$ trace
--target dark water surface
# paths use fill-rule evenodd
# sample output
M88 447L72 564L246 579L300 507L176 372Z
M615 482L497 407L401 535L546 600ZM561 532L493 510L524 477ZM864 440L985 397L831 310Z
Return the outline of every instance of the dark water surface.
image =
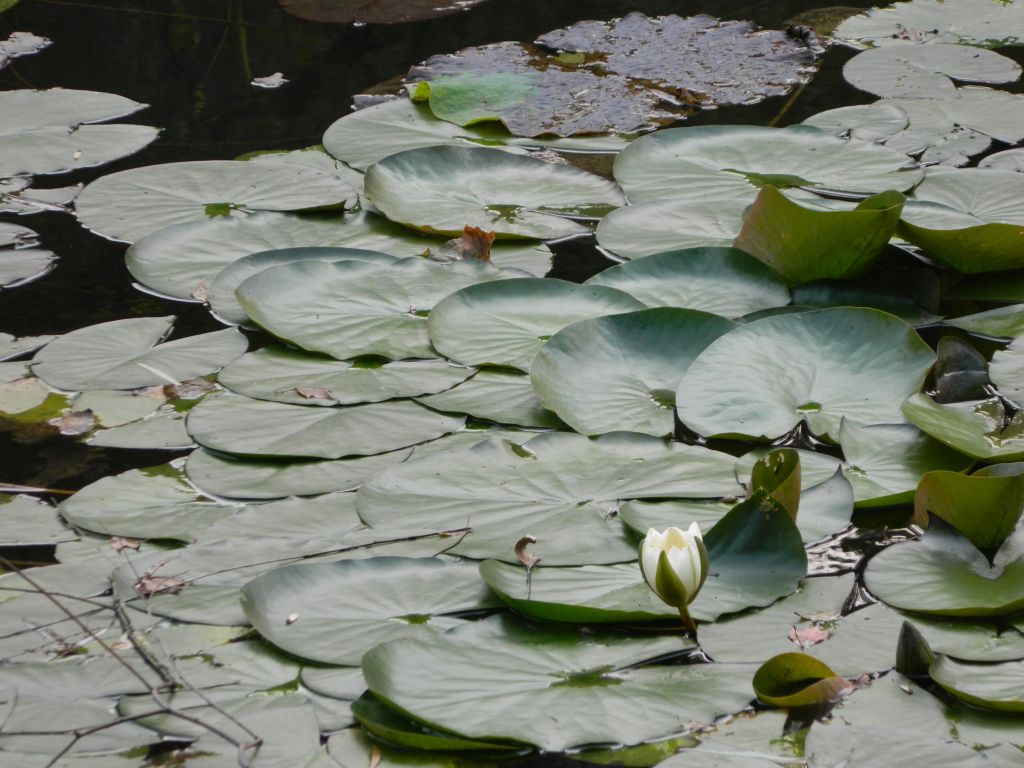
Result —
M795 15L821 5L820 1L725 0L696 2L591 0L490 0L467 12L419 23L357 26L306 22L283 13L274 0L24 0L0 17L0 40L13 31L29 31L54 40L50 49L15 61L0 73L0 89L59 87L112 92L151 105L129 121L163 127L159 139L142 152L93 171L37 178L37 187L63 186L127 168L176 161L232 158L253 150L299 148L318 143L326 127L349 110L351 96L405 71L431 55L501 40L532 40L543 33L587 18L606 19L639 10L650 15L710 13L726 19L751 19L766 27L782 28ZM119 318L176 314L176 335L189 335L220 328L201 305L165 301L136 290L123 263L124 246L87 233L72 216L49 213L25 217L3 216L39 231L44 246L61 257L56 270L34 283L0 293L0 330L17 336L67 332L91 324ZM0 482L75 489L107 474L168 460L168 452L103 451L58 436L46 425L25 428L0 420ZM839 71L852 52L837 48L826 54L821 71L796 97L772 98L759 105L709 111L686 123L790 123L837 105L870 102L872 97L845 84ZM291 82L276 91L252 87L252 78L282 72ZM870 7L871 1L844 0L844 5ZM559 267L570 275L572 263Z

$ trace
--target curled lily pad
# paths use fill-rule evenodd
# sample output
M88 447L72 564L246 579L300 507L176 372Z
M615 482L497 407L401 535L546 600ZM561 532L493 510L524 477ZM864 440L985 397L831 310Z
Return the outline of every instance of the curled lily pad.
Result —
M514 134L526 136L589 134L610 132L631 133L673 121L694 111L694 105L747 104L787 92L797 83L806 81L813 74L816 55L807 41L773 30L759 30L751 21L720 21L706 14L685 18L673 15L651 18L638 12L609 22L587 21L542 35L535 45L504 43L465 49L457 53L432 57L411 71L406 83L416 98L428 98L431 110L438 117L463 126L486 120L499 120Z
M836 437L843 417L867 424L901 423L900 405L905 398L919 390L935 356L908 324L886 313L860 308L836 308L764 318L736 328L714 342L697 357L685 374L677 392L677 413L685 425L706 436L738 435L763 439L777 437L805 421L814 434Z
M649 307L673 307L697 310L731 318L740 317L755 311L789 304L789 292L777 274L741 250L733 248L705 247L676 250L648 256L636 261L613 266L589 279L586 284L615 288L631 295Z
M1024 661L1013 661L996 664L980 665L956 661L946 656L939 656L929 668L929 676L944 689L956 697L976 706L999 711L1024 713Z
M968 456L985 461L1024 461L1024 420L1020 411L1009 417L1002 403L998 398L947 404L936 403L931 397L919 393L908 399L902 406L903 413L907 420L935 439Z
M147 126L122 124L95 125L109 120L129 115L147 106L114 94L56 88L47 90L8 90L0 94L0 177L24 174L50 174L97 166L136 152L151 143L158 135L159 129ZM0 42L0 62L4 61L3 46Z
M771 658L758 669L753 678L753 688L759 700L771 706L793 709L805 707L826 705L833 702L852 689L851 684L833 672L826 664L811 656L800 653L784 653Z
M439 437L462 427L466 419L443 415L408 400L401 400L344 407L322 408L258 400L232 394L223 394L203 401L189 413L187 428L195 440L204 447L241 456L276 458L284 457L337 459L347 456L364 456L388 452Z
M286 163L250 163L242 161L194 161L136 168L104 176L86 187L76 200L76 213L83 226L108 238L130 242L168 226L213 218L243 215L247 211L287 211L355 205L355 191L335 176L315 169Z
M744 220L743 227L734 243L735 247L750 253L782 275L790 286L821 279L853 277L863 272L878 255L895 232L905 199L899 192L888 191L868 198L851 210L817 210L805 207L789 199L771 185L762 188Z
M541 348L530 369L531 380L542 404L556 413L579 433L591 435L622 430L660 436L671 435L674 429L674 411L676 392L684 373L696 357L712 342L736 326L733 322L719 316L695 310L658 307L577 322L559 331ZM575 386L566 389L565 381L573 381Z
M914 521L919 525L928 526L928 513L935 514L954 527L975 546L982 549L999 547L1016 527L1024 510L1024 464L1011 463L986 467L970 475L946 471L927 472L922 478L916 492Z
M56 339L38 352L32 364L33 373L51 386L65 390L131 389L173 383L214 372L243 353L248 345L247 339L236 330L230 329L159 343L170 331L175 317L132 318L107 322L76 330Z
M427 326L433 346L443 355L467 365L490 365L509 366L528 372L535 355L554 334L573 323L595 317L641 309L645 306L638 300L619 290L602 286L582 285L554 279L524 278L470 285L448 296L431 310Z
M889 7L873 9L845 20L835 31L834 38L860 46L908 45L922 43L949 42L991 47L1024 43L1024 25L1018 7L1012 2L993 2L989 0L959 0L955 4L941 0L910 0L896 3Z
M599 217L626 202L615 183L578 169L482 147L435 146L409 150L388 157L371 167L366 173L365 190L373 205L391 220L428 233L459 236L466 226L475 226L496 233L497 238L526 238L549 239L586 232L586 227L566 217Z
M235 293L245 312L258 324L280 338L314 352L322 352L344 360L365 355L380 355L394 359L436 356L428 336L427 318L434 306L447 296L466 286L518 276L477 260L440 264L410 257L387 265L348 261L329 263L306 261L270 268L248 278Z

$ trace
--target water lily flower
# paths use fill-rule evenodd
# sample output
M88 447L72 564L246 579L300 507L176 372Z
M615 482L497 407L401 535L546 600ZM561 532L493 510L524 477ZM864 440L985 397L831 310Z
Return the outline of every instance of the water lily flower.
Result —
M667 604L678 609L687 631L695 631L696 627L686 607L695 599L707 576L709 559L698 524L694 521L686 531L671 526L662 533L650 528L640 546L639 559L640 568L649 587Z

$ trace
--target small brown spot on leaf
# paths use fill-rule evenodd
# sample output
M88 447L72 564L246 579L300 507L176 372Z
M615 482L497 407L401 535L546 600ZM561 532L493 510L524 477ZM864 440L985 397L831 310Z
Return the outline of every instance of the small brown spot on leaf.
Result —
M822 628L816 625L797 630L796 626L792 626L788 634L788 639L795 644L802 650L825 641L829 639L832 634L831 630Z

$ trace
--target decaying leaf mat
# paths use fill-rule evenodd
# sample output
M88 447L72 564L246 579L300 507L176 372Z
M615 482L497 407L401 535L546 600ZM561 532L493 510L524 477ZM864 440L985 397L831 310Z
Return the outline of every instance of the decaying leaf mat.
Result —
M648 17L638 12L609 22L586 21L545 34L533 45L510 42L467 48L454 54L434 56L411 70L406 82L414 98L428 101L436 117L461 125L498 119L515 135L530 136L642 131L673 122L701 108L752 103L783 94L811 78L820 48L811 34L803 37L776 30L763 30L748 21L721 21L709 15Z

